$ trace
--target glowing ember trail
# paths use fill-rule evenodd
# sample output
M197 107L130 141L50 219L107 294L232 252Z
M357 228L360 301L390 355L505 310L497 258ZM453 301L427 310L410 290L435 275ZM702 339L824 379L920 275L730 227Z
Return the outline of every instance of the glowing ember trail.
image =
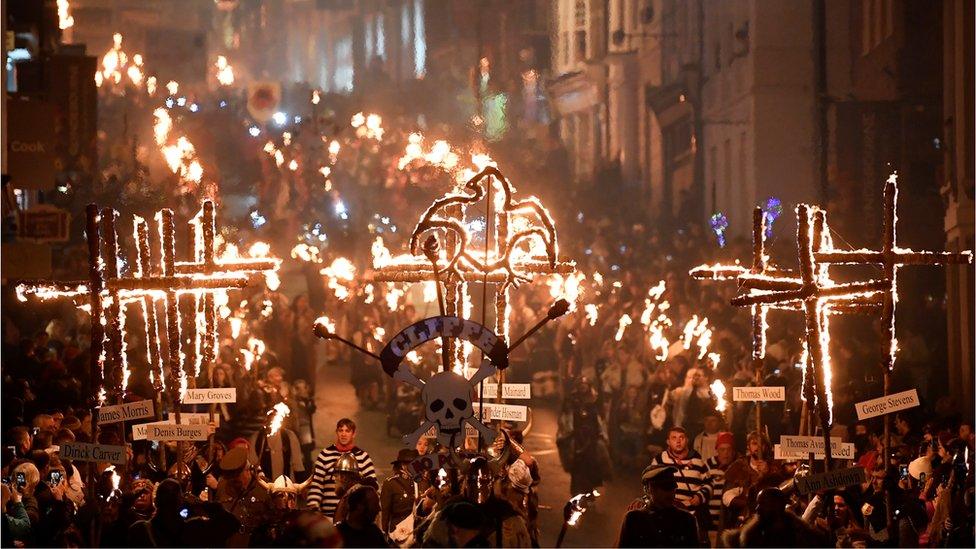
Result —
M278 402L269 413L271 417L269 425L269 436L273 436L277 434L281 428L286 417L290 415L290 408L283 402Z

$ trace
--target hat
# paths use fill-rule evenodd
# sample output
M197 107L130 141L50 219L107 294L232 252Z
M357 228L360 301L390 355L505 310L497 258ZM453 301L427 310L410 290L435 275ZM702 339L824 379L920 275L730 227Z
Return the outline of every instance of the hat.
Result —
M467 501L454 501L446 505L442 511L442 514L448 523L458 528L468 530L480 530L485 522L485 517L483 512L475 505Z
M657 486L675 488L678 486L674 476L678 469L669 466L651 465L644 469L641 479L643 483L651 483Z
M716 444L716 448L725 445L734 446L734 435L730 432L721 432L717 434Z
M922 456L909 463L908 468L909 474L916 480L923 481L931 476L932 472L932 467L931 460L924 456Z
M240 470L247 464L247 451L242 447L235 447L227 452L220 461L219 465L221 470L229 472Z
M404 463L408 463L418 458L420 453L416 450L411 448L402 448L398 451L397 458L390 464Z
M350 452L345 452L340 455L335 463L334 468L334 472L346 472L359 473L358 459Z

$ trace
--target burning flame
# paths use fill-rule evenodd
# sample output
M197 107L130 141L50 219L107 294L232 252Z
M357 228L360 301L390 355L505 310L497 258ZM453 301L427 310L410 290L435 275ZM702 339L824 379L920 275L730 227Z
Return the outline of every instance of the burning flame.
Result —
M599 315L598 308L595 304L589 303L584 306L584 309L589 326L594 327Z
M352 116L351 123L352 127L356 129L356 135L361 138L367 138L377 140L381 140L385 131L382 126L382 118L376 114L369 114L367 115L362 112L359 112Z
M233 68L228 62L225 56L219 55L215 63L216 71L216 78L220 85L225 86L229 86L233 84L235 79L234 75Z
M319 273L327 277L328 281L327 286L332 289L338 299L344 301L350 296L350 289L346 286L352 283L355 277L355 267L350 260L344 257L338 257L327 267L322 269Z
M321 316L315 320L314 324L318 325L322 325L329 333L334 333L336 329L336 324L326 316Z
M74 20L70 13L70 9L69 0L57 0L57 4L59 23L59 29L64 30L70 28L74 25Z
M632 318L627 314L623 314L618 321L618 327L616 333L614 337L615 341L621 341L625 332L626 328L632 323Z
M727 407L727 403L725 399L726 387L720 379L715 379L710 386L711 391L716 399L716 410L723 413Z
M277 434L281 428L286 417L290 415L290 408L283 402L278 402L268 414L272 416L269 425L269 436L273 436Z

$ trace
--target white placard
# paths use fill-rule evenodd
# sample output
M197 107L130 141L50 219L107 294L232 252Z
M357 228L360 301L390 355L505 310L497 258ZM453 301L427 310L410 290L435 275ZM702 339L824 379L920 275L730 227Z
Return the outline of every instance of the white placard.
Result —
M140 401L110 406L105 406L98 408L98 424L108 424L147 418L154 416L154 405L152 400L144 400Z
M513 405L485 403L484 408L484 421L494 420L515 421L527 421L527 406L521 405ZM480 408L479 403L472 403L475 415L475 419L479 417L479 412Z
M170 423L154 423L146 424L146 440L169 441L198 441L207 440L209 435L209 425L178 425Z
M780 439L780 444L774 445L774 459L807 459L812 451L815 459L824 459L824 445L822 437L784 435ZM853 443L842 443L840 437L831 437L831 456L840 459L854 459L855 452Z
M739 402L740 401L752 402L761 401L785 401L785 386L773 387L759 386L761 387L733 387L733 401Z
M531 384L527 383L507 383L502 385L502 399L531 399ZM483 392L482 394L483 398L497 398L497 391L498 385L491 383L485 383Z
M809 458L809 453L805 453L794 451L789 451L783 450L780 444L774 444L774 459L781 460L805 460ZM838 447L836 446L832 448L832 458L853 460L855 456L855 449L853 443L843 443ZM821 447L814 451L814 459L820 460L824 460L824 453Z
M822 490L826 490L834 488L838 488L865 482L867 478L866 470L862 467L852 467L850 468L840 469L814 475L798 476L795 480L797 489L800 494L805 494Z
M181 424L187 425L206 424L210 424L210 416L209 412L181 412ZM175 423L175 414L167 411L166 418L166 423ZM214 421L213 422L214 427L220 427L220 414L215 413L213 417Z
M67 442L60 445L59 452L61 458L75 461L98 462L107 462L122 465L126 464L126 446L105 445L85 443Z
M882 397L861 402L855 405L858 419L862 420L920 406L919 399L916 388L906 391Z
M201 404L224 403L236 403L236 388L199 388L197 389L189 389L182 395L182 404Z

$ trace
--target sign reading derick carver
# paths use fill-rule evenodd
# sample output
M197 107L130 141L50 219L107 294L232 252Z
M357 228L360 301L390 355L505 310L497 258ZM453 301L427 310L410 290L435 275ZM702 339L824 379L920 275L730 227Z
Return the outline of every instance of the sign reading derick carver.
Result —
M856 404L856 410L859 421L903 410L920 406L920 403L916 388L906 391L862 402Z
M72 443L64 443L59 446L59 453L61 458L75 461L98 462L107 462L120 465L125 465L127 456L125 446L106 445L70 442Z

